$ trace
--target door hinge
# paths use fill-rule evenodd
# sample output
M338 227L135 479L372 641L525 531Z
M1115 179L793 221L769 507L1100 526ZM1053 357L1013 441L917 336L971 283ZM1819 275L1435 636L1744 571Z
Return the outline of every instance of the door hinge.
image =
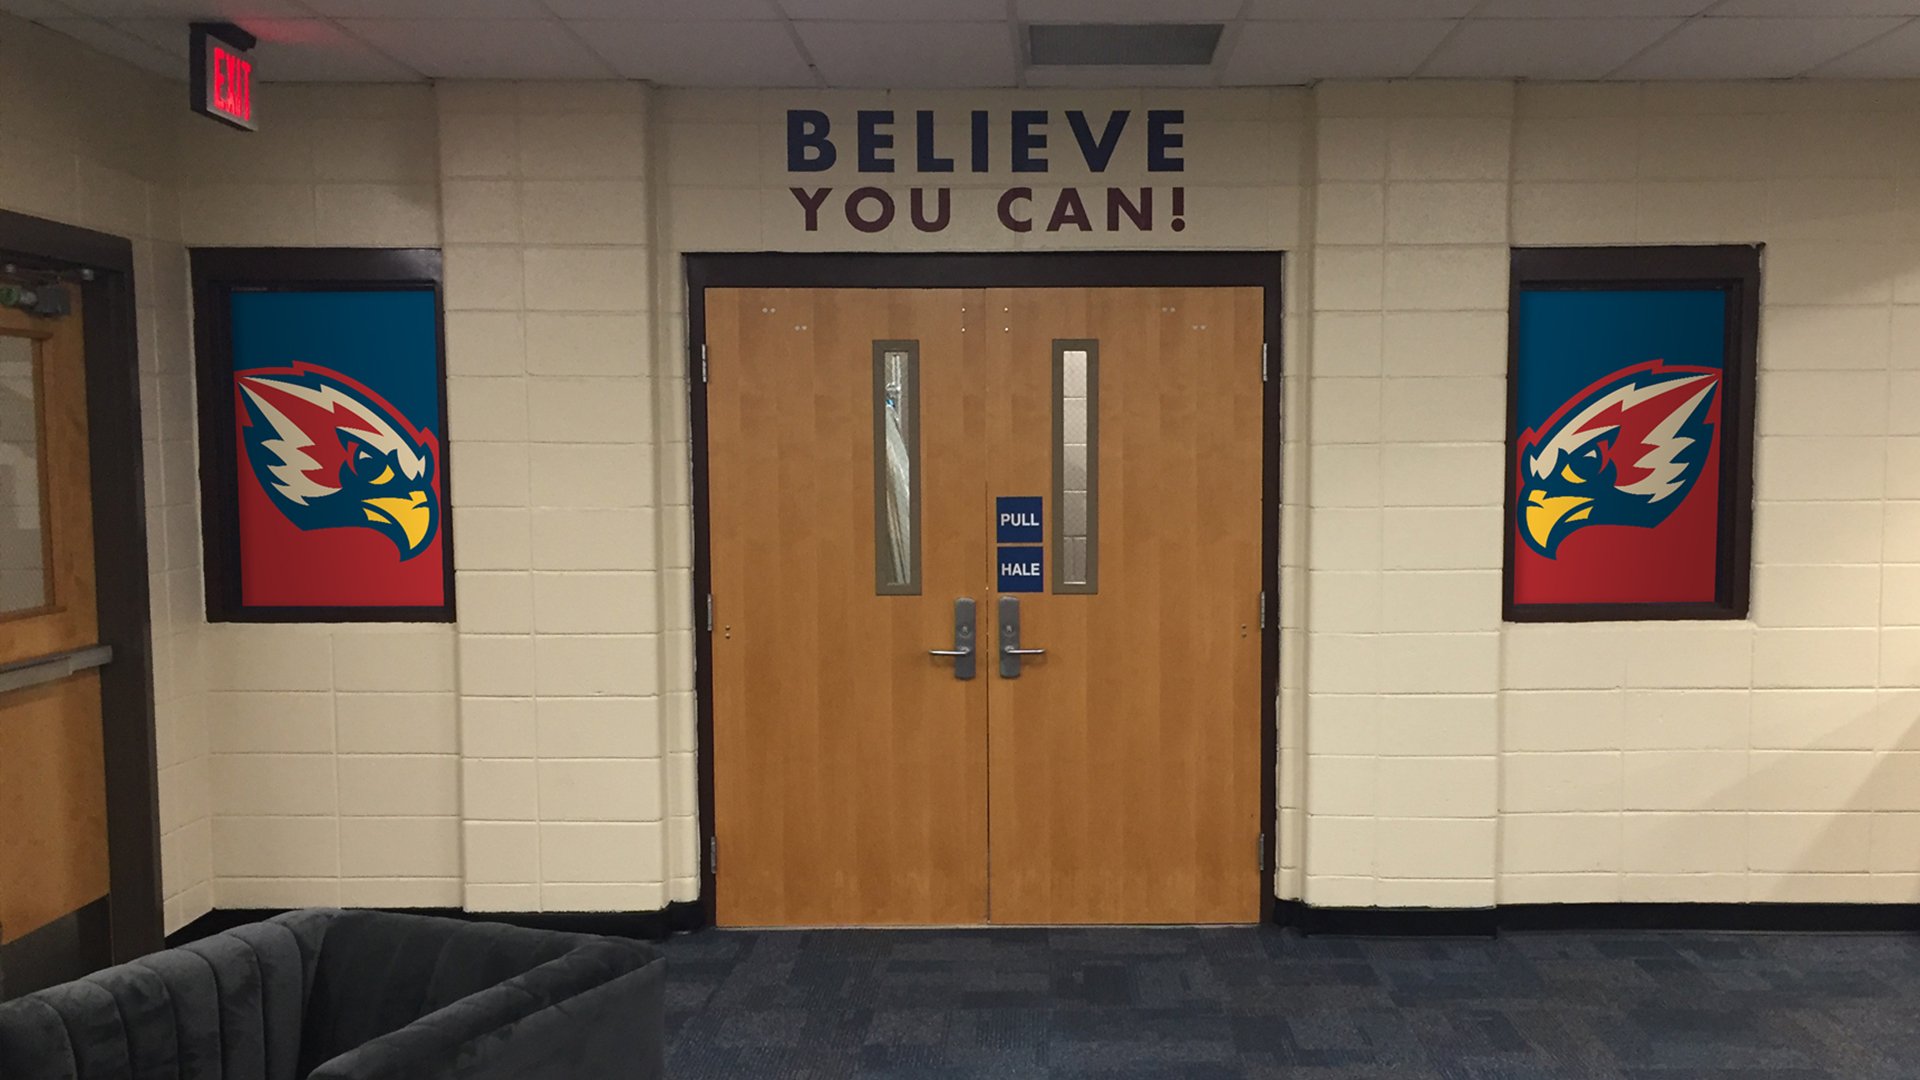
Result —
M1258 610L1259 628L1264 631L1267 627L1267 593L1263 590L1259 593L1258 600Z
M700 347L701 371L701 376L703 384L708 382L707 346L703 343Z
M708 848L708 866L709 872L717 874L717 836L710 836Z
M711 632L714 628L714 602L712 594L710 592L706 598L706 631Z
M1263 341L1262 348L1262 355L1261 372L1263 384L1268 380L1268 344Z
M1257 838L1257 870L1264 873L1266 869L1267 838L1263 831Z

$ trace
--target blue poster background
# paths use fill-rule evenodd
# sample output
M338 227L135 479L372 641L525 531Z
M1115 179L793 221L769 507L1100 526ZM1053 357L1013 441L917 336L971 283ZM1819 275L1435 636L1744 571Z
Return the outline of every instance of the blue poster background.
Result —
M235 370L289 365L298 361L333 369L379 393L416 427L440 435L436 300L429 289L387 290L257 292L234 291L231 295L232 348Z
M1717 290L1554 290L1523 290L1519 299L1517 384L1519 429L1523 431L1543 424L1561 405L1602 377L1636 363L1658 359L1674 364L1724 368L1725 295Z

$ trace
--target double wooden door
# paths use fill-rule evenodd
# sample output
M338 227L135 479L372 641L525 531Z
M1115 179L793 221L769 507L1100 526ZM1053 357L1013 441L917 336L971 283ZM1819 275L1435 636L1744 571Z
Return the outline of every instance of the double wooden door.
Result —
M1253 922L1260 905L1262 301L1259 289L1023 289L712 289L705 292L717 918L723 926Z

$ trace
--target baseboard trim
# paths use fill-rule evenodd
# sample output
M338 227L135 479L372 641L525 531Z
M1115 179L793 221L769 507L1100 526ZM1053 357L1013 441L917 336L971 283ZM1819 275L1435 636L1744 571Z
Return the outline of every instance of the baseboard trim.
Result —
M1272 921L1313 936L1385 936L1488 937L1507 932L1599 931L1707 931L1823 933L1920 933L1920 904L1786 903L1607 903L1519 904L1470 909L1314 907L1297 900L1275 902Z
M1296 900L1280 900L1274 904L1272 922L1294 928L1308 936L1395 936L1492 937L1496 932L1495 909L1315 907Z
M663 940L673 934L705 928L704 906L696 900L670 903L666 909L648 912L475 912L446 908L378 909L397 913L425 915L475 922L492 922L537 929L654 941ZM166 937L166 945L172 948L285 913L288 909L214 909Z
M1709 931L1821 933L1920 933L1920 904L1780 903L1608 903L1520 904L1474 909L1314 907L1297 900L1276 900L1270 922L1313 936L1401 937L1494 937L1501 933L1607 931ZM445 908L384 910L568 932L656 941L709 927L703 903L685 900L653 912L472 912ZM285 909L214 909L166 938L170 948L284 913Z
M0 947L0 1001L9 999L75 979L111 964L111 897L106 896Z

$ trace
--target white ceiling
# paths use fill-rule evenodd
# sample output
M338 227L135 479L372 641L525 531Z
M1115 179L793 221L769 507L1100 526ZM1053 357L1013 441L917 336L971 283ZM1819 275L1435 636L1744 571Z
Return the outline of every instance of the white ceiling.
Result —
M228 18L258 35L261 78L279 81L415 80L437 78L630 78L677 86L936 87L1301 84L1329 78L1440 78L1636 79L1920 76L1920 0L0 0L0 9L39 22L106 52L176 78L186 77L186 23L195 18ZM1206 68L1028 68L1022 57L1021 25L1033 22L1161 22L1224 21L1227 25L1215 62Z

